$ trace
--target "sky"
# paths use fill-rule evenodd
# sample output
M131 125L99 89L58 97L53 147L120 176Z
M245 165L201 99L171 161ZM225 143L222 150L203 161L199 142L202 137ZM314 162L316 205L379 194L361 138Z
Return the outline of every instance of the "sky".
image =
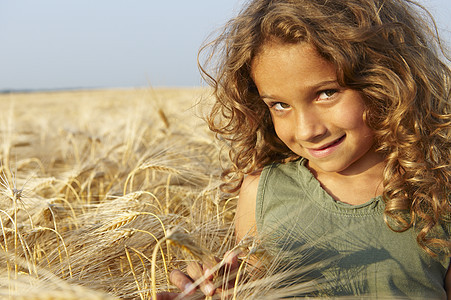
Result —
M92 88L165 87L188 87L203 85L197 66L197 53L201 45L214 30L220 27L238 12L245 0L34 0L0 0L0 90L38 90ZM435 17L443 37L451 47L451 0L419 0Z

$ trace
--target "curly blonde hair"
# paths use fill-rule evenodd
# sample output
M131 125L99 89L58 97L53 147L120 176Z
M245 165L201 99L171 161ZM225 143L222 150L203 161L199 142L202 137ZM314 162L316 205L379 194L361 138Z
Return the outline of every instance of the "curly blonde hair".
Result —
M276 135L269 112L259 95L250 75L250 64L264 42L273 37L287 43L307 42L315 47L321 56L335 65L339 84L360 92L366 103L365 121L374 132L378 149L386 158L384 177L385 221L392 230L404 231L412 227L418 228L417 241L431 255L442 254L449 255L451 248L449 237L438 234L436 228L445 227L450 231L451 118L450 101L451 71L448 64L450 60L441 44L432 16L420 5L410 0L255 0L248 3L238 16L227 23L219 37L199 51L210 49L206 62L200 68L207 82L214 88L215 102L207 121L211 129L229 142L232 167L224 171L223 176L227 179L229 191L235 191L240 188L244 175L260 170L264 165L274 162L281 162L297 158L281 141Z

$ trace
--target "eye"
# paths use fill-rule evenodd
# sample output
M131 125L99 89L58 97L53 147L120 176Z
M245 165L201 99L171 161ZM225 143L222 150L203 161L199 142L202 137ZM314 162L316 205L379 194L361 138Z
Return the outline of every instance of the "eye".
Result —
M322 101L326 100L326 101L333 97L338 91L337 89L327 89L329 90L325 90L318 93L318 100Z
M282 102L275 102L270 104L270 108L274 109L276 111L282 111L286 110L290 108L290 105Z

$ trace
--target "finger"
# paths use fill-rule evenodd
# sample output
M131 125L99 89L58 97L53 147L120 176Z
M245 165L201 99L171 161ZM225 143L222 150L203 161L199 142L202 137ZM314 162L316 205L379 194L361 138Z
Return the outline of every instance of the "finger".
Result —
M195 281L202 277L203 275L202 267L199 263L195 262L194 262L187 264L187 272L190 277Z
M225 253L223 261L224 261L224 266L222 274L223 278L222 282L222 288L226 289L234 287L236 276L237 271L239 267L238 255L242 252L238 249L235 250L231 250Z
M221 262L220 258L214 257L214 261L213 259L209 259L208 261L204 261L202 265L203 273L203 274L208 280L212 281L214 276L215 271L217 268L218 264L222 263Z
M224 256L224 261L227 266L232 270L238 268L239 264L238 263L238 257L241 252L241 251L237 249L238 250L233 250L227 251L225 255Z
M202 280L199 285L199 287L204 294L208 296L212 296L215 292L215 288L212 282L205 276L204 275L204 271L202 266L198 263L190 263L187 267L187 272L190 277L195 281L199 280L200 279Z
M171 272L169 277L171 282L181 290L187 294L193 294L195 290L195 285L194 287L193 282L190 277L189 277L178 269L176 269Z
M162 293L157 293L157 295L156 300L173 300L177 298L180 294L179 293L167 292L160 292Z
M218 271L217 269L217 274L221 275L227 273L231 270L238 268L238 255L242 252L239 250L231 250L226 252L222 261L217 258L215 258L217 262L217 264L222 264L222 266ZM213 266L209 266L205 264L202 265L204 274L208 280L212 280L214 275L213 269L214 270L217 266L218 265Z
M202 266L202 273L206 280L212 281L214 277L215 271L214 273L215 267L216 266L208 266L204 264Z

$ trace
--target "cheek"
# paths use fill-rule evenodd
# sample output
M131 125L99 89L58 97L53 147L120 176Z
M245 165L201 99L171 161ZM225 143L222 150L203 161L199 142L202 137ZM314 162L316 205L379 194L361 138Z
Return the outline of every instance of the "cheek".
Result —
M347 90L345 95L343 96L343 100L340 105L336 106L336 111L334 112L334 116L342 116L340 121L336 119L337 122L340 123L342 128L351 129L358 129L363 127L367 127L365 121L364 123L365 106L364 102L360 96L356 91L351 90Z
M293 129L291 128L289 123L281 122L278 122L274 123L274 128L277 136L285 146L291 150L294 153L301 156L304 156L305 154L302 149L296 141Z
M343 125L355 140L355 142L364 148L367 147L371 147L374 143L374 134L372 130L368 127L364 120L363 116L363 112L359 111L348 119Z
M364 111L363 107L356 106L352 108L348 107L344 107L339 112L335 112L334 116L340 116L342 117L336 120L336 124L340 127L344 129L351 130L360 130L369 129L364 121Z
M286 144L289 143L290 137L290 133L291 131L289 127L286 123L287 122L281 122L280 120L274 121L274 117L273 119L273 123L275 131L279 139Z

